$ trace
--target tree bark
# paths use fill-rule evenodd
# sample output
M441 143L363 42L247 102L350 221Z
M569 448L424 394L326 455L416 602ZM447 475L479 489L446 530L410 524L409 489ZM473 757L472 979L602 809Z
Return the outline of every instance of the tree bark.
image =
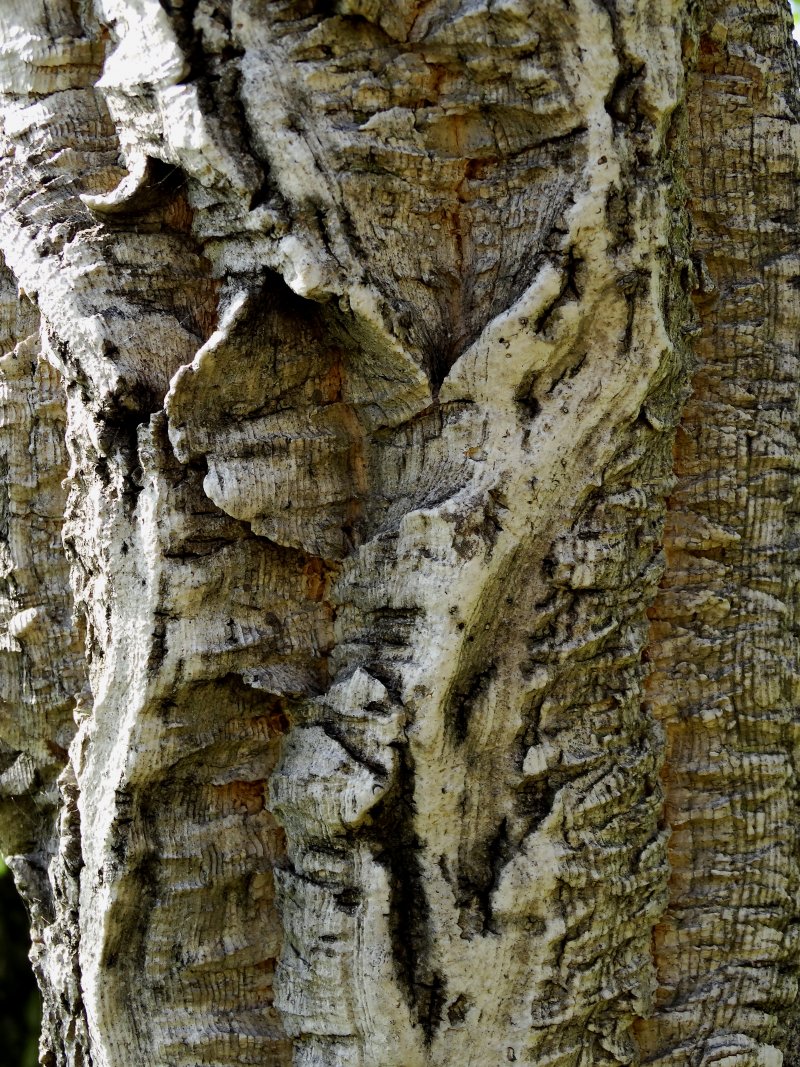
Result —
M798 76L785 3L723 0L336 0L162 0L4 0L0 6L2 335L0 447L3 598L0 842L31 909L34 962L45 999L42 1063L49 1067L283 1067L482 1067L514 1061L548 1067L635 1064L748 1067L800 1064L796 1033L798 897L798 560L795 489L798 448Z

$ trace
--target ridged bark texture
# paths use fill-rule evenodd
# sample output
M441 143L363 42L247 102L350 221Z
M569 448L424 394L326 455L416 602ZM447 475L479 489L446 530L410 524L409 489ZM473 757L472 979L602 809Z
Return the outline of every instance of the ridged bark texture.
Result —
M776 0L696 6L686 0L219 0L0 0L2 419L3 702L0 723L0 841L33 908L35 962L46 997L45 1067L432 1067L665 1065L775 1067L790 1047L797 963L795 466L797 462L797 118L787 11Z
M651 615L653 673L647 687L653 711L668 733L664 778L672 873L669 908L656 929L655 948L659 972L658 1013L645 1029L649 1062L677 1067L682 1063L780 1064L788 1017L796 1014L798 945L800 941L798 802L800 563L797 526L800 419L798 344L800 259L797 248L800 115L796 54L787 44L790 27L773 6L709 2L695 69L688 84L688 186L699 287L696 297L700 328L693 341L697 364L675 447L676 488L671 496L664 542L669 565ZM800 1063L797 1047L785 1063Z

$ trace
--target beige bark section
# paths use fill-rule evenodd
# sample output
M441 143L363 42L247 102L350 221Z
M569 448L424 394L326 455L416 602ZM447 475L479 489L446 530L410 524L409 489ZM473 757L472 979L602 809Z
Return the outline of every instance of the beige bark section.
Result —
M169 4L146 0L4 4L0 16L3 134L0 245L16 281L38 306L43 354L65 381L69 496L64 529L74 602L85 624L89 700L81 701L61 751L63 819L47 840L72 863L69 893L52 867L55 904L41 967L72 983L70 1008L50 997L53 1033L62 1020L78 1036L49 1049L54 1067L285 1065L308 1067L484 1066L517 1061L552 1067L634 1064L673 1040L641 1024L671 963L652 931L668 904L667 838L660 773L670 698L644 694L646 644L668 639L646 615L662 575L664 499L673 490L673 440L689 378L684 339L693 276L681 178L684 76L693 25L680 1L482 0ZM683 1015L686 1063L706 1036ZM63 576L64 560L54 539L47 568Z
M699 274L697 356L692 392L675 442L676 487L671 497L665 538L668 566L651 618L653 672L647 694L667 733L665 781L672 870L670 904L654 939L660 984L656 1020L642 1031L648 1062L675 1065L723 1062L738 1067L781 1063L789 1007L797 996L798 908L798 582L796 477L799 433L797 329L800 318L797 247L800 122L797 67L789 17L781 4L759 4L755 10L710 2L694 73L688 86L689 187ZM796 1051L782 1062L796 1063Z
M650 1005L652 924L664 904L667 871L657 778L660 736L640 708L645 609L660 573L659 529L684 366L663 318L665 297L678 298L667 136L683 83L676 4L614 14L585 0L578 4L436 7L327 14L291 7L194 20L215 84L191 81L186 21L153 3L103 10L12 71L6 110L7 164L1 237L11 266L46 318L49 356L69 382L70 502L66 528L76 600L85 617L92 701L70 750L81 820L80 977L92 1065L266 1063L390 1065L449 1062L632 1063L637 1054L630 1026ZM40 41L48 22L22 10L14 33ZM223 133L238 90L246 120ZM73 56L105 57L93 77ZM212 332L216 274L221 281L217 330ZM118 143L130 177L113 170ZM45 95L17 98L21 84Z
M38 313L28 298L21 298L10 271L0 267L0 460L3 502L0 506L0 567L2 572L0 663L0 766L0 825L4 852L30 910L33 942L32 959L44 995L43 1053L79 1064L87 1046L79 977L76 911L81 840L76 818L74 780L63 772L75 727L73 714L77 699L86 698L83 632L74 619L68 565L60 545L66 494L63 483L67 462L64 438L66 419L62 382L56 371L42 358Z

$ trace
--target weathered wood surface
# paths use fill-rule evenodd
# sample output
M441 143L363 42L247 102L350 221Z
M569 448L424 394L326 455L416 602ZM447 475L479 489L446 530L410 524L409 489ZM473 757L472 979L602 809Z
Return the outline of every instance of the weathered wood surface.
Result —
M658 1013L643 1031L652 1062L679 1066L695 1056L698 1062L780 1064L787 1020L796 1014L799 901L798 783L800 674L800 559L797 530L800 417L798 348L800 260L797 241L800 84L794 47L787 49L771 5L733 5L709 1L695 69L687 85L689 206L700 286L695 294L700 328L693 345L698 361L675 446L676 487L671 495L665 537L668 566L651 617L649 700L667 735L664 777L672 875L669 908L656 929L655 953L659 972ZM796 1048L786 1064L800 1063Z
M678 0L392 0L159 3L154 0L0 2L2 413L3 706L0 721L0 840L33 907L36 966L46 994L46 1067L224 1067L235 1064L365 1067L669 1064L780 1065L797 997L796 570L794 482L797 459L797 104L787 11L775 0L693 6Z

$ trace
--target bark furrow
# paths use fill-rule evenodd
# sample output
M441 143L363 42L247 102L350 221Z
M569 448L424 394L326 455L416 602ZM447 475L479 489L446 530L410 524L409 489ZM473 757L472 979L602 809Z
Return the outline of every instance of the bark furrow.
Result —
M0 247L7 263L0 461L26 488L0 497L0 536L6 580L0 790L0 832L48 897L35 950L48 1004L47 1067L227 1067L422 1067L428 1065L778 1064L786 1011L796 995L796 593L793 478L797 461L794 75L776 2L760 0L757 12L711 0L702 16L682 0L197 1L4 2L0 16ZM42 829L16 844L4 799L35 812ZM698 318L693 395L679 427L691 369L686 339ZM18 530L43 506L46 519L22 551Z
M710 2L688 89L688 183L698 278L696 300L700 329L693 343L698 362L675 447L676 486L670 498L665 538L668 566L651 618L653 674L648 683L649 702L668 733L664 772L672 870L669 908L656 931L655 946L659 975L656 1018L642 1030L647 1061L664 1065L724 1063L742 1067L781 1063L788 1009L797 997L798 893L798 609L797 473L800 437L797 337L800 314L798 295L798 75L788 12L778 3L750 7Z

